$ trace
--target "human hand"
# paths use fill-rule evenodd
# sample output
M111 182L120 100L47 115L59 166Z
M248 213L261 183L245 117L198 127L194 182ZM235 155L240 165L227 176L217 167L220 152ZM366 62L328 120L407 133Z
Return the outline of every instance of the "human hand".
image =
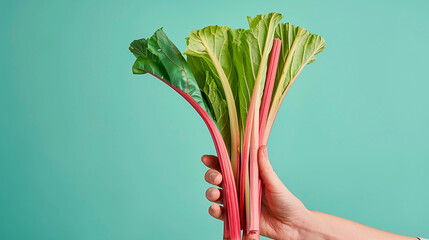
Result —
M260 235L274 239L301 240L302 233L310 223L312 218L311 212L305 207L301 201L292 194L280 180L274 171L268 159L266 146L261 146L258 152L258 162L260 174L263 185L263 190L261 204ZM206 166L210 168L205 175L205 180L209 183L218 186L222 184L222 177L219 162L217 157L209 155L204 155L201 160ZM224 215L223 208L218 204L222 204L222 189L211 187L206 190L206 196L209 201L214 202L209 209L209 214L217 219L224 220Z

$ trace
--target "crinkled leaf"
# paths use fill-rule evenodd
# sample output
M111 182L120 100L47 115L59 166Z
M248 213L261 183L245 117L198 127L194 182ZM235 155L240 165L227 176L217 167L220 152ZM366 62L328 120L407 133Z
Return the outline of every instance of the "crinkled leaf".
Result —
M225 99L225 96L223 90L222 85L218 77L214 77L209 66L206 61L202 58L193 56L192 55L188 55L187 57L187 61L190 68L197 81L199 86L205 86L206 79L209 77L209 78L213 79L221 93L223 98ZM207 76L207 73L211 74L209 75L211 76Z
M151 73L167 80L168 79L168 75L164 67L158 58L154 55L148 50L147 39L140 39L138 40L134 40L130 45L129 49L134 55L137 59L133 65L132 70L134 74L140 74Z
M203 90L208 99L211 106L212 107L215 120L217 123L222 136L229 153L230 150L230 143L231 139L229 121L227 103L222 93L219 89L214 79L209 72L206 72L206 78Z
M130 45L129 49L134 55L137 58L141 56L141 57L148 58L155 60L157 59L148 49L147 39L143 38L142 39L134 40Z

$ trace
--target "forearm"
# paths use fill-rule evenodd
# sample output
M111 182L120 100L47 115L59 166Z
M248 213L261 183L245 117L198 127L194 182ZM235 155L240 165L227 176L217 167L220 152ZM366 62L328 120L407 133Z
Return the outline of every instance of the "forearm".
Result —
M299 233L299 240L345 240L343 239L352 240L415 240L418 238L403 236L387 232L366 226L352 221L331 215L315 211L311 211L310 222L300 228Z

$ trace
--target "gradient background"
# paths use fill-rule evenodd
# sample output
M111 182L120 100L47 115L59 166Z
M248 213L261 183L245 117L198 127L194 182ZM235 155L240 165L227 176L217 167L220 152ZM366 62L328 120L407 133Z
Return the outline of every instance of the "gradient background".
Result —
M305 69L290 91L277 118L269 144L269 153L273 166L287 186L310 208L347 218L368 225L401 234L429 237L429 79L428 75L429 1L368 0L354 1L332 0L258 1L41 1L4 1L0 3L1 36L0 75L0 239L64 239L221 239L222 224L207 215L209 204L203 193L209 185L202 180L206 169L200 162L200 155L214 152L214 147L204 123L187 103L161 82L149 76L132 76L131 68L134 58L127 49L131 40L149 36L161 26L183 52L186 38L192 29L198 29L211 24L227 25L234 28L247 27L246 16L275 11L285 14L283 22L290 21L324 37L328 45L317 61Z

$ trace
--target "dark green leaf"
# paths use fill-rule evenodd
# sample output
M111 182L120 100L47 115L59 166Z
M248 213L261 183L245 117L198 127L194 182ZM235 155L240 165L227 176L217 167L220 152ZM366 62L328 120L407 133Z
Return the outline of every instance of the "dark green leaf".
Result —
M206 111L211 115L211 113L202 95L200 88L189 67L185 59L177 48L168 38L162 29L160 29L155 32L151 38L133 41L130 46L130 50L137 58L137 59L133 66L133 73L138 74L149 72L165 80L169 83L188 94Z

